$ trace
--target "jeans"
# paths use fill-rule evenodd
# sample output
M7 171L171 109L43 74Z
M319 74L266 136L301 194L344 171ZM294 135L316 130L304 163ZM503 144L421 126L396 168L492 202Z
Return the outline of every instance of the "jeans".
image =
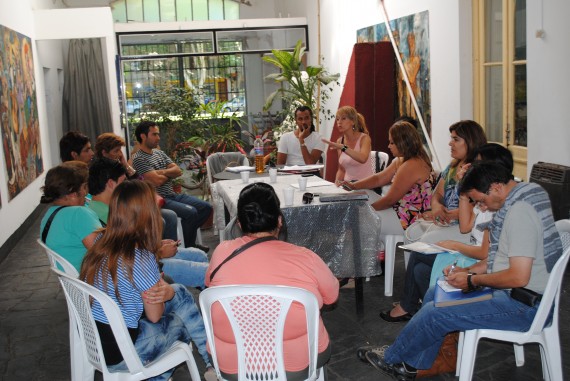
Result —
M173 211L182 219L181 223L186 247L195 246L197 230L208 218L212 211L211 205L207 202L195 197L184 194L176 194L176 195L165 197L164 209L168 209Z
M426 255L415 252L411 252L406 270L403 294L400 300L401 307L408 313L413 314L419 309L420 305L419 300L423 299L429 286L432 269L434 263L437 255Z
M394 364L404 362L418 369L430 369L437 355L446 333L476 329L494 329L518 331L522 332L528 330L535 316L538 306L530 307L511 298L507 290L494 290L492 299L460 305L444 307L435 307L433 302L434 286L428 290L425 296L423 306L406 325L393 343L385 353L384 358L388 364Z
M205 274L209 265L207 255L201 250L194 248L180 248L174 257L160 259L162 260L164 273L168 275L173 279L175 283L179 283L186 286L205 288Z
M138 336L134 346L143 364L149 363L164 353L177 341L182 341L188 343L192 340L207 366L211 366L206 347L206 335L203 321L198 308L192 296L183 285L173 284L175 295L172 300L165 303L165 309L162 317L158 323L152 323L145 318L139 319ZM155 381L167 380L174 373L174 368L149 380ZM127 369L126 364L123 362L109 367L109 371L123 371Z
M163 239L170 239L175 241L178 239L177 234L177 229L178 217L176 213L171 210L165 209L161 209L161 212L164 224L163 227Z

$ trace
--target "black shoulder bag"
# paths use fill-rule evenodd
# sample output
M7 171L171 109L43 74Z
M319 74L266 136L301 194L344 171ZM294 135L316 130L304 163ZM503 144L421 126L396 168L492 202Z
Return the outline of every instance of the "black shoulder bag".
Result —
M67 207L67 205L65 206L61 206L56 209L50 216L47 221L42 232L42 242L45 243L46 243L47 235L48 235L51 224L56 214L62 209L66 207Z
M275 236L267 236L265 237L259 238L251 241L243 245L235 250L223 261L214 269L210 275L210 283L215 275L222 266L223 265L244 251L253 246L260 243L272 240L276 240Z

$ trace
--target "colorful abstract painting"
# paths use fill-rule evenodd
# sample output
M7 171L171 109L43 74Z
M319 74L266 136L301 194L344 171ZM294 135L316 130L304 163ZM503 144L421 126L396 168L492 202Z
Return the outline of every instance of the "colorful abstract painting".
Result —
M430 131L431 114L429 52L429 22L428 11L415 14L390 21L390 25L412 88L427 129ZM397 70L398 98L396 116L407 115L416 117L416 113L409 96L401 70ZM363 42L390 41L385 23L375 25L357 30L357 42Z
M6 27L0 25L0 124L5 165L7 170L9 200L14 198L43 172L43 163L41 151L34 68L31 42L30 38Z

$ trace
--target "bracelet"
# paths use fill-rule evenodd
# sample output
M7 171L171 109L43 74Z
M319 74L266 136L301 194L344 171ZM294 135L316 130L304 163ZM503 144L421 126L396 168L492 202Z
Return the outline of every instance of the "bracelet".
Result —
M345 152L349 147L347 145L343 145L343 147L341 149L342 152Z

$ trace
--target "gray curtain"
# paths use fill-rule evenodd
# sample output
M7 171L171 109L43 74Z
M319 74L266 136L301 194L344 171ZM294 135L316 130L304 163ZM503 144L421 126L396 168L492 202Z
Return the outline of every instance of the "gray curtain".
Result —
M78 131L88 136L94 145L97 136L104 132L112 132L112 125L107 88L102 56L102 52L100 39L76 39L70 41L69 50L64 73L63 108L63 132Z

